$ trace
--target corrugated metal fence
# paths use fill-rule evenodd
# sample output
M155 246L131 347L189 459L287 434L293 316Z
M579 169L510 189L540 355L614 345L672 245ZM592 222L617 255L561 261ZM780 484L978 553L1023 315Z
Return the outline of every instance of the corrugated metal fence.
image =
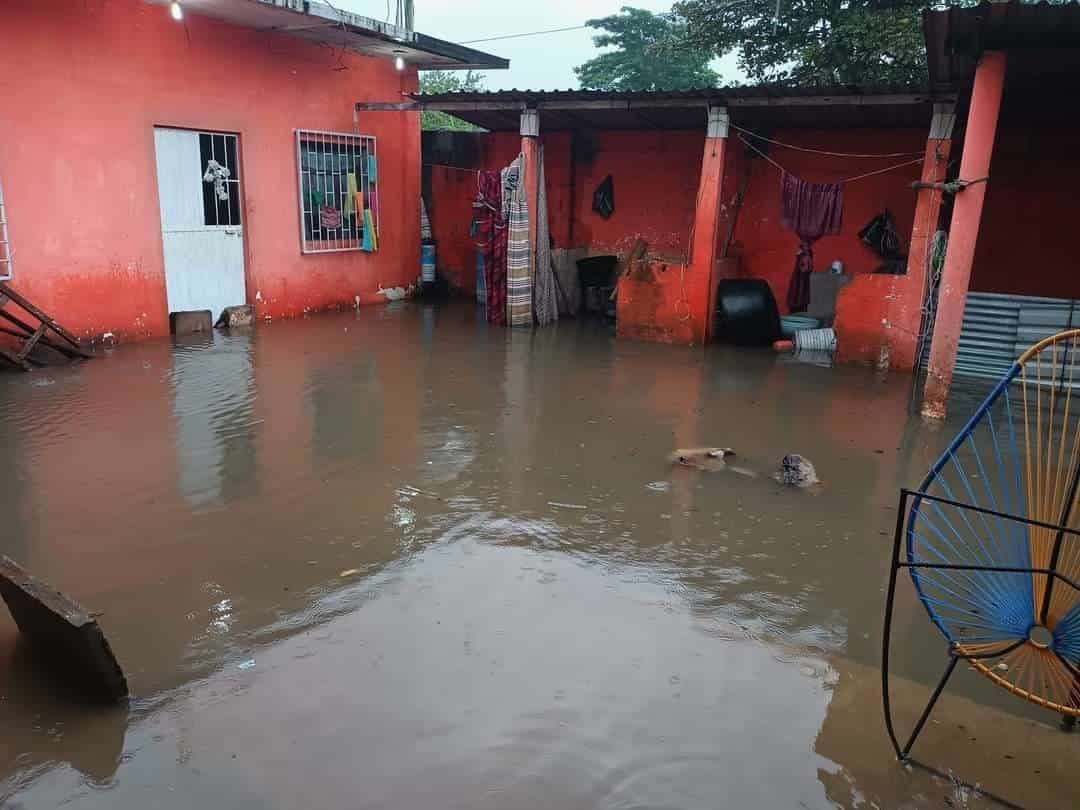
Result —
M1064 330L1080 326L1080 302L1064 299L970 292L967 298L955 370L955 376L999 380L1008 370L1019 355L1037 341ZM922 371L926 370L932 338L932 326L925 342L920 365Z

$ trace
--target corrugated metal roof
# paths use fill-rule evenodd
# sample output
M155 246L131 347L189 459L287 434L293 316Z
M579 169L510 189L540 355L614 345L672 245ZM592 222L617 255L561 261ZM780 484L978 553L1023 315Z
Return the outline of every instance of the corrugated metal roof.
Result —
M276 32L357 52L366 55L390 58L399 55L420 69L462 69L466 68L505 69L510 65L506 59L357 14L339 10L330 3L313 0L183 0L184 9L188 12L218 19L234 24L269 32ZM165 5L170 0L146 0L152 4Z
M977 6L955 7L940 11L924 10L923 25L931 87L935 90L963 90L970 84L978 57L986 50L1002 49L1011 50L1032 49L1042 53L1043 58L1038 67L1032 66L1033 77L1051 66L1061 72L1076 70L1077 62L1064 65L1056 51L1060 49L1077 50L1080 46L1080 4L1073 2L1051 4L1047 3L1012 2L983 3Z
M570 89L537 90L525 89L459 91L436 94L412 94L413 99L427 103L450 102L497 102L520 103L530 106L538 104L565 101L610 100L615 101L697 100L720 103L735 100L773 99L779 102L788 101L794 105L799 99L812 98L850 100L862 97L928 95L928 89L922 86L892 85L791 87L785 85L763 84L756 85L702 88L677 90L621 91Z
M633 129L704 130L707 105L727 105L733 121L749 126L800 128L840 128L863 127L892 128L928 126L934 99L923 87L897 86L865 86L793 87L774 85L728 87L662 91L543 90L507 90L417 94L410 96L420 107L445 111L483 128L495 131L517 129L519 111L527 107L539 110L542 130L595 129Z

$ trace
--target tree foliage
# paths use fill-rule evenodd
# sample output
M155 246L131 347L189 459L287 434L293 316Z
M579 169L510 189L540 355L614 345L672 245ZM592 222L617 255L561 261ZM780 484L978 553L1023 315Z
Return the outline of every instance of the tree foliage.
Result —
M687 89L714 86L719 78L708 66L711 52L684 47L670 47L677 43L685 43L687 32L685 23L673 14L655 14L646 10L624 6L619 14L587 21L587 26L606 32L592 37L597 48L612 47L616 49L603 53L574 69L583 89L622 91Z
M740 68L754 83L773 82L801 85L862 84L923 84L926 80L926 66L920 14L928 0L679 0L674 9L688 22L685 46L694 52L706 51L720 55L736 51Z
M484 78L480 73L470 70L463 74L449 71L425 71L420 74L419 88L422 93L432 94L462 91L475 91L483 89ZM477 131L478 127L444 112L424 110L421 115L422 130L430 130Z

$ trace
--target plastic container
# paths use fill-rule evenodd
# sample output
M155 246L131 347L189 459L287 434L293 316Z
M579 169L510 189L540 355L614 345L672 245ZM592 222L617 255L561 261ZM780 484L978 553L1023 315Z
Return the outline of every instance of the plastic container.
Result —
M425 243L421 245L421 280L425 283L433 283L436 279L436 245L433 243Z
M796 348L800 350L806 349L828 351L835 350L837 343L835 331L831 328L803 330L795 333Z
M784 336L789 338L794 336L796 332L803 330L812 330L817 329L821 326L821 322L817 319L806 315L789 315L781 317L781 331Z

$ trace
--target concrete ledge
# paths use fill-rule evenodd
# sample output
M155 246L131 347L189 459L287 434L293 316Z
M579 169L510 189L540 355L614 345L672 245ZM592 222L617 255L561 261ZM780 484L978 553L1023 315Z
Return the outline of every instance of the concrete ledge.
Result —
M216 324L218 327L228 329L248 327L252 325L254 319L252 307L245 305L226 307L223 311Z
M125 676L99 626L78 603L50 586L36 579L7 557L0 557L0 593L19 629L53 666L57 675L72 683L80 694L96 702L115 702L128 697L128 688Z
M211 310L192 311L172 312L169 316L171 334L183 335L201 332L210 332L213 327Z

